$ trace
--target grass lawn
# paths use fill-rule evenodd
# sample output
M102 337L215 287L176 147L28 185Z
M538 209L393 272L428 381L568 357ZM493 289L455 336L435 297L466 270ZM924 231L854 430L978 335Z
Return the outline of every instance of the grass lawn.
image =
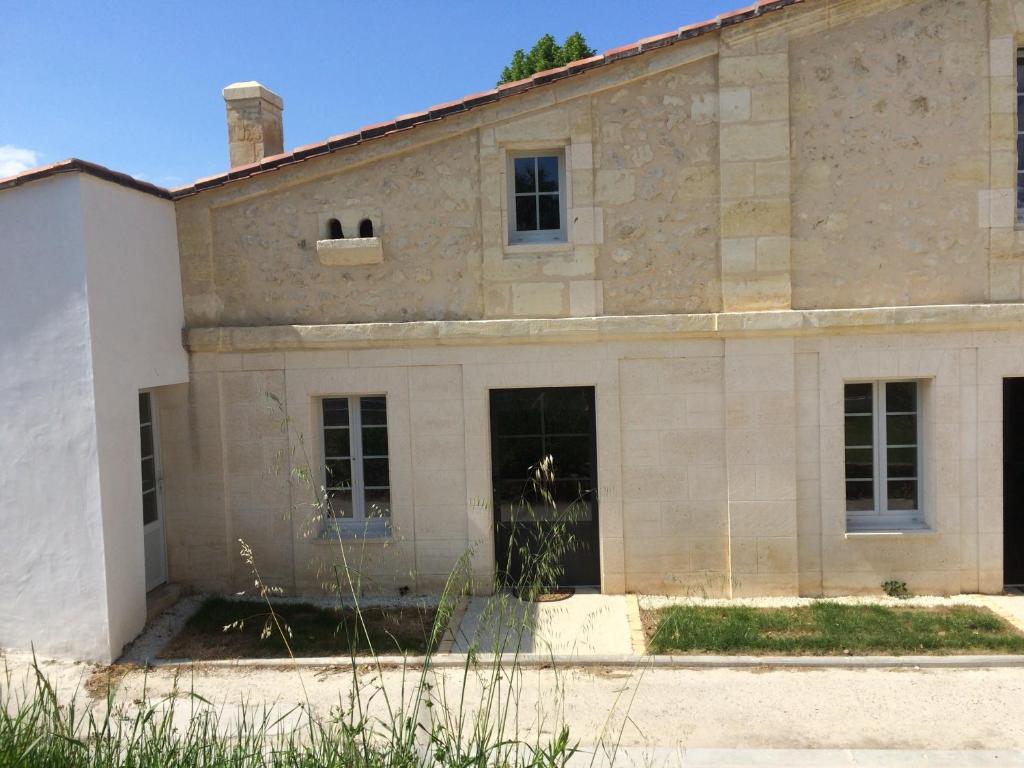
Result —
M643 613L649 652L660 654L685 653L820 655L873 654L1024 653L1024 636L1004 620L986 609L969 606L930 608L871 605L847 605L823 601L796 608L755 608L740 606L675 606Z
M274 608L282 624L290 628L292 635L288 640L296 657L364 655L372 650L378 654L410 653L421 654L427 650L436 611L432 608L407 607L365 608L361 611L366 632L352 609L336 610L307 604L281 603ZM158 655L163 658L220 659L288 657L285 645L277 628L272 626L268 636L261 637L270 614L265 603L253 600L238 600L215 597L208 599L187 622L181 631Z

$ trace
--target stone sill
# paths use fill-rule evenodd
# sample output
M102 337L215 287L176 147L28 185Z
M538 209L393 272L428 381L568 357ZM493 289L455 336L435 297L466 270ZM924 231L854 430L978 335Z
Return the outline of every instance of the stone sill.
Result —
M934 536L938 536L938 531L932 528L922 526L922 527L895 529L860 530L848 531L844 534L845 538L849 540L858 540L880 538Z
M350 238L331 240L317 240L316 245L317 254L322 265L329 266L354 266L380 264L383 260L382 244L379 236L369 238Z
M332 544L337 545L338 542L349 543L369 544L376 543L385 544L393 541L392 528L390 522L382 525L370 526L365 526L358 524L346 526L325 525L318 535L312 539L316 544Z
M530 255L559 254L573 251L575 246L572 242L556 241L545 243L529 243L505 244L504 249L504 254L509 257L521 255Z
M1024 303L819 310L786 310L676 315L646 315L575 318L392 322L312 325L279 325L244 327L207 327L186 329L185 348L194 352L378 348L392 346L445 346L507 343L577 343L601 341L746 338L768 336L808 336L836 334L964 331L969 330L1024 330Z

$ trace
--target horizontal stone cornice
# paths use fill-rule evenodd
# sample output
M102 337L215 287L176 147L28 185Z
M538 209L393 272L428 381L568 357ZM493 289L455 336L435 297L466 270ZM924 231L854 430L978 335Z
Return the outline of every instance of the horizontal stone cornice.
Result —
M184 344L191 352L233 352L426 346L458 346L537 343L580 343L604 341L791 336L1024 329L1024 303L807 310L791 310L673 315L614 316L581 318L432 321L314 325L223 326L185 329Z

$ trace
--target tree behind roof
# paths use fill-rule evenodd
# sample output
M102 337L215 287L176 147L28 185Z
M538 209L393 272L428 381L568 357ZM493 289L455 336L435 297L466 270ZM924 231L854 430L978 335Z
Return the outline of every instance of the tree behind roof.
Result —
M583 35L577 31L566 38L563 44L559 45L551 34L545 34L539 39L527 54L522 48L515 51L510 64L503 69L498 85L527 78L535 73L563 66L569 63L594 55L595 51L589 47Z

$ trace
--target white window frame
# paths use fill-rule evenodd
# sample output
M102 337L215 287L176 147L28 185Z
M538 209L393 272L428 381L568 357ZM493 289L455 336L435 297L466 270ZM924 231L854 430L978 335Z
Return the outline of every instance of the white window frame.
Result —
M324 424L324 400L348 400L349 459L351 467L352 518L332 517L325 509L322 533L322 538L387 538L391 536L391 510L393 486L391 480L390 425L386 422L384 427L388 434L388 455L384 457L371 456L370 458L387 458L388 464L389 516L367 518L365 498L366 485L364 481L361 400L365 398L384 398L386 415L388 411L388 398L384 393L355 395L326 395L320 398L318 405L320 426L321 472L322 488L328 487L325 431L332 428Z
M145 498L148 493L153 495L156 513L156 519L148 523L144 522L144 528L152 528L158 524L162 525L160 489L161 480L160 473L160 464L158 452L158 440L155 407L155 400L149 390L141 390L138 395L147 397L150 413L150 419L147 423L140 420L140 435L143 428L149 426L152 443L152 454L144 455L140 452L140 472L142 463L148 460L153 461L153 487L147 490L143 481L142 487L143 511L145 503Z
M506 151L506 182L507 242L509 246L560 243L568 243L566 148L561 146L548 148L513 150ZM560 229L521 231L517 230L517 214L514 165L516 159L546 157L556 157L558 165L558 190ZM527 193L538 197L539 193Z
M852 380L843 382L843 478L844 502L846 498L846 452L847 448L864 449L868 446L848 446L845 432L845 391L847 385L868 384L872 385L872 429L873 441L872 452L874 501L872 510L846 510L847 532L921 530L927 529L924 511L924 397L924 382L917 379L892 378L876 380ZM901 510L889 511L888 506L888 449L911 446L888 445L886 415L897 415L903 412L887 413L886 385L890 383L912 383L916 385L916 401L917 508L913 510Z

